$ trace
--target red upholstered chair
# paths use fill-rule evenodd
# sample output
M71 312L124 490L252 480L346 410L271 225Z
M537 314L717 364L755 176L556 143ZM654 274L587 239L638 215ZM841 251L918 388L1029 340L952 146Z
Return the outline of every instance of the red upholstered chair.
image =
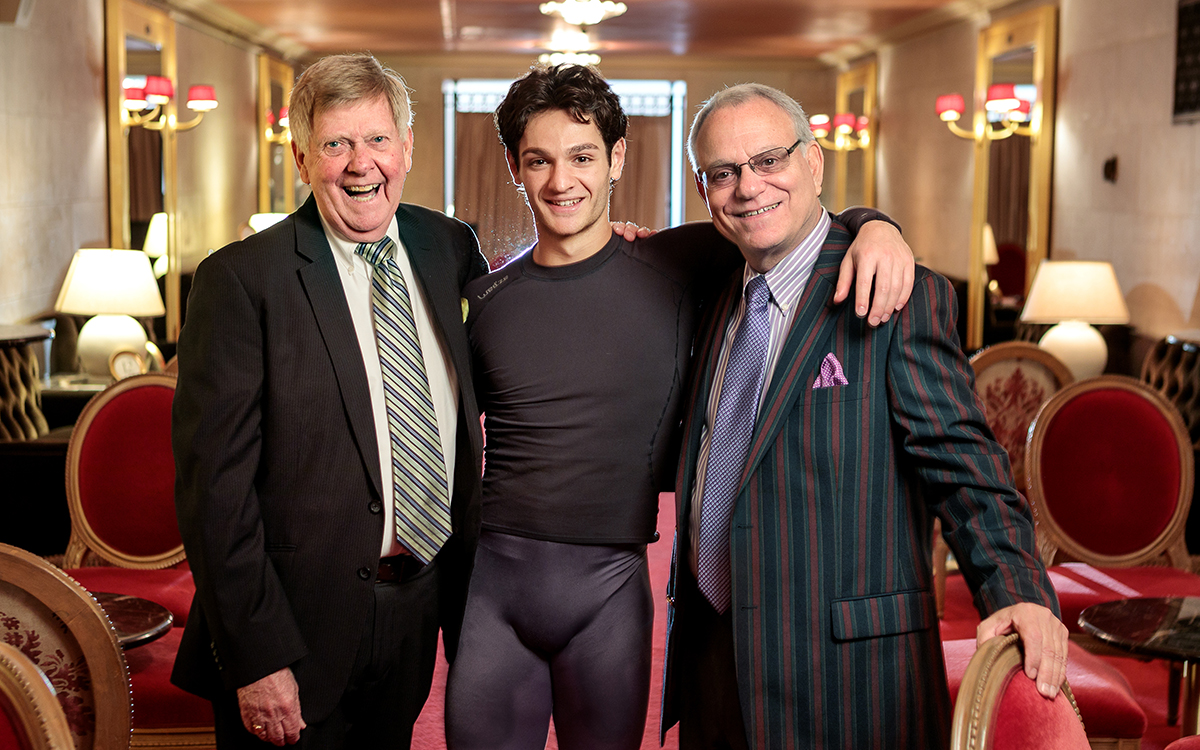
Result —
M1058 594L1065 624L1086 648L1112 654L1108 648L1079 631L1078 616L1089 605L1121 598L1200 595L1200 578L1193 571L1183 538L1194 483L1194 457L1190 441L1177 410L1157 392L1136 380L1121 376L1103 376L1074 383L1051 398L1033 421L1027 441L1027 488L1037 527L1040 552ZM1177 683L1172 681L1168 720L1174 723Z
M155 373L124 378L98 395L83 409L72 434L67 457L67 494L71 520L71 536L64 559L64 568L89 590L131 594L160 603L172 612L177 626L185 624L194 593L194 582L184 560L185 556L175 516L174 495L174 463L171 445L171 406L176 382L173 376ZM86 568L84 563L101 563Z
M92 596L60 570L32 554L8 545L0 545L0 640L18 649L43 671L54 688L77 750L119 750L129 747L132 707L126 664L108 618Z
M1191 736L1187 737L1183 737L1167 745L1166 750L1200 750L1200 736Z
M0 641L0 750L74 750L75 746L66 717L57 700L53 687L38 667L16 647Z
M1147 717L1137 702L1127 681L1119 671L1099 657L1089 653L1071 642L1068 646L1067 678L1090 744L1095 748L1108 748L1112 750L1136 750L1147 728ZM976 652L975 638L943 641L943 648L952 701L958 694L969 663Z
M955 705L951 736L951 750L1043 750L1087 750L1091 747L1067 679L1054 700L1046 700L1037 691L1035 683L1024 676L1022 668L1023 658L1018 636L1011 635L988 640L974 653L964 670Z

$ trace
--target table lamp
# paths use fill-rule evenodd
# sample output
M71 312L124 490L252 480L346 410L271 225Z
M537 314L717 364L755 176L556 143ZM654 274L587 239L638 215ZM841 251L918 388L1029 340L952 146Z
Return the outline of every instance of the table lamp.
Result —
M1023 323L1056 323L1041 339L1039 345L1059 358L1071 371L1076 380L1101 375L1107 362L1107 346L1102 336L1091 324L1124 324L1129 322L1129 313L1111 264L1100 261L1058 261L1044 260L1039 265L1021 316Z
M165 309L148 256L141 250L105 249L79 249L73 258L55 306L58 312L92 316L79 331L77 346L82 371L90 375L109 376L108 362L112 353L125 349L144 353L147 336L143 325L130 316L147 317L164 315Z
M162 278L168 269L169 261L167 253L168 249L168 234L167 215L163 212L153 213L150 221L143 247L145 254L152 259L155 278Z

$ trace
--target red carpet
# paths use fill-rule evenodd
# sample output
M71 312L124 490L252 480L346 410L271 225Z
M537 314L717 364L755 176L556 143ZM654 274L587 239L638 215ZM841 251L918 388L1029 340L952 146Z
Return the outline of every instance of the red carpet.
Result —
M659 747L658 737L662 671L666 625L666 589L669 576L675 517L674 494L664 493L660 498L658 525L660 540L648 546L648 555L655 608L653 655L650 702L642 749L651 750ZM444 696L447 668L444 658L439 654L432 692L414 729L413 750L444 750ZM677 750L677 729L672 729L667 735L665 749ZM547 750L557 750L558 745L551 725L547 746Z

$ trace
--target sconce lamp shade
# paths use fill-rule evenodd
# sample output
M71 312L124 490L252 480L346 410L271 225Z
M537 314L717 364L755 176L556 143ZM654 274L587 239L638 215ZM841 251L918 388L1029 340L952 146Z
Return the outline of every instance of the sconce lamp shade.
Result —
M168 78L162 76L150 75L146 77L144 89L146 100L152 104L162 105L167 103L174 95L174 87L172 81Z
M965 110L965 102L961 94L948 94L939 96L936 101L936 111L942 121L955 121L959 119Z
M860 135L869 131L870 121L866 115L858 116L855 128Z
M289 123L288 108L289 107L285 106L280 110L279 121L280 126L284 128L289 128Z
M131 112L139 112L147 108L148 104L144 89L132 88L128 88L124 90L124 105L125 109Z
M831 125L829 116L825 114L814 114L809 119L810 127L816 137L821 138L827 136L831 129Z
M984 264L989 266L997 264L999 260L998 248L996 243L994 231L990 223L985 222L983 228L982 243Z
M114 249L80 249L73 258L55 307L59 312L94 316L81 328L78 338L78 351L83 371L95 375L107 375L109 358L114 351L127 349L143 352L147 339L144 327L130 316L148 317L164 315L165 308L147 255L143 251Z
M152 215L147 232L143 247L143 251L151 258L158 258L166 255L167 251L168 236L167 215L161 211Z
M1033 323L1058 323L1044 335L1039 344L1064 361L1077 380L1102 374L1107 360L1107 347L1102 336L1091 324L1124 324L1129 322L1129 313L1111 263L1096 261L1045 261L1039 265L1021 316L1021 321Z
M248 221L249 226L256 232L260 232L287 217L290 214L284 213L260 213L252 215Z
M855 115L848 113L839 113L834 116L833 121L833 126L835 131L845 134L849 134L855 130L856 120Z
M1015 85L1010 84L994 84L988 87L986 106L989 111L1007 112L1018 107L1021 100L1016 96Z
M192 85L189 89L187 107L193 111L206 112L215 109L218 105L214 87L210 85Z

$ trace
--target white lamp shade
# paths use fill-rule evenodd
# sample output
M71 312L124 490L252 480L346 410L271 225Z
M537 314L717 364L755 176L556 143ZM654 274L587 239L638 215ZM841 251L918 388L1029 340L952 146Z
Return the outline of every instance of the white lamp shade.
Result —
M167 215L161 211L152 215L143 246L143 251L151 258L158 258L167 254L168 246L168 234Z
M290 214L284 213L260 213L252 215L248 221L249 226L257 233L262 231L287 217Z
M1111 263L1099 261L1056 261L1044 260L1039 265L1021 316L1021 321L1033 323L1058 323L1065 320L1079 320L1094 324L1124 324L1129 322L1129 313Z
M166 312L148 256L140 250L106 249L79 249L73 258L55 306L56 311L81 315L120 314L140 317L161 316Z
M985 265L994 265L999 262L998 249L993 228L990 223L985 222L982 231L982 237L983 257Z

